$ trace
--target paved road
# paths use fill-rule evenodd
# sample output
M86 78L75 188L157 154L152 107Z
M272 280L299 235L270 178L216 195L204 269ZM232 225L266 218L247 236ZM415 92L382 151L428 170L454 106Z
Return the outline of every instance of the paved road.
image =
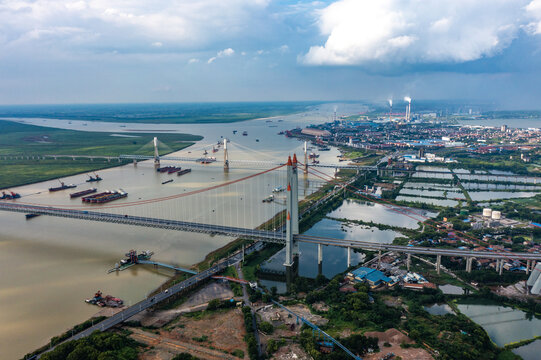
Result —
M257 325L256 317L256 313L252 303L249 300L248 291L247 293L246 284L242 284L243 294L243 299L245 304L250 307L252 315L252 325L257 346L259 355L262 356L262 351L260 339L258 330ZM239 279L244 280L243 272L239 262L235 265Z

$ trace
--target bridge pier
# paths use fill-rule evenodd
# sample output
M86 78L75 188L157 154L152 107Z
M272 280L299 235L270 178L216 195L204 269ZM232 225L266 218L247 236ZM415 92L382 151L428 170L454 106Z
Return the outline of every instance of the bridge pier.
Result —
M304 174L307 174L308 172L308 162L307 145L307 141L304 141L304 170L303 168Z
M500 259L500 263L498 271L499 275L501 276L503 272L503 267L504 263L503 259Z
M408 253L407 256L406 264L407 270L408 271L410 271L411 263L411 253Z
M160 161L158 149L158 141L157 137L155 137L153 138L154 152L154 164L155 166L159 166L160 165ZM119 160L120 162L120 159Z
M378 261L377 265L378 269L380 268L381 260L381 250L379 250L378 253Z
M466 260L466 271L469 273L471 273L472 269L472 265L473 259L472 257L467 257Z
M437 255L436 266L436 270L438 275L440 274L441 260L441 255Z
M133 161L133 165L136 166L137 166L137 161L134 157Z
M527 260L526 267L526 275L529 275L530 270L531 262L530 260Z
M228 152L227 147L227 138L224 138L223 144L224 146L224 172L228 172L229 168Z
M347 268L351 267L351 247L347 247Z

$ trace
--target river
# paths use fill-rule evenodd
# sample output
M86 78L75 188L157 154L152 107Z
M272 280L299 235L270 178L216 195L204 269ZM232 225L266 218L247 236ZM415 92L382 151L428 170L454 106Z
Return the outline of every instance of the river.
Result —
M9 360L17 358L48 342L50 338L87 319L100 309L83 302L97 290L125 299L127 304L136 302L167 279L172 273L140 267L134 267L117 274L105 274L130 249L155 251L154 260L187 267L202 260L207 254L233 240L226 237L42 216L26 221L23 214L2 212L0 218L0 309L0 358ZM91 184L100 190L121 188L129 193L128 198L116 201L103 207L167 196L204 188L240 178L264 170L235 165L234 160L261 160L285 162L289 154L302 154L303 142L277 135L279 131L313 123L328 121L333 111L333 104L319 105L319 110L298 114L273 118L272 122L262 119L230 124L130 124L42 119L24 119L24 123L86 131L114 132L120 135L128 131L165 131L205 135L204 139L192 146L171 155L198 157L224 136L231 140L228 146L232 163L230 172L224 173L221 161L206 166L185 163L180 166L192 168L192 172L181 177L156 173L151 161L99 171L103 181ZM262 199L270 194L273 187L283 185L284 171L271 173L193 197L186 197L161 203L106 210L111 212L252 227L261 223L283 208L284 203L281 198L271 204L261 203ZM81 200L69 200L69 190L50 193L46 190L56 182L50 181L12 189L24 196L19 202L81 207ZM319 179L299 177L301 197L314 191L320 184ZM63 179L67 183L80 184L75 191L91 187L85 183L86 176L82 174ZM338 150L320 152L320 162L325 163L337 163ZM221 150L213 155L220 159L224 156ZM164 185L160 183L170 178L175 181ZM172 162L162 162L162 166L177 164ZM248 136L240 135L247 130Z

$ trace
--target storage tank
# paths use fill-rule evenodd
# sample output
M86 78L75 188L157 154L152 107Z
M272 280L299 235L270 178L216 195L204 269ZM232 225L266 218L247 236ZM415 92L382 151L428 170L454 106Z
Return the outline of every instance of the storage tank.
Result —
M491 217L492 213L492 210L489 208L484 208L483 211L483 217Z
M492 219L495 220L500 220L501 218L501 212L499 211L493 211L492 214Z

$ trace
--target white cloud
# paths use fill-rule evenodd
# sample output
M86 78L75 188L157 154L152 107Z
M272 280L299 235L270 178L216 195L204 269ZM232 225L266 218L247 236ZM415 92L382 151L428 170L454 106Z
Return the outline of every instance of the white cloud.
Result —
M217 57L225 57L232 56L235 52L232 48L229 48L222 50L217 53Z
M320 33L327 38L324 46L312 46L308 52L299 59L302 63L313 65L352 65L376 62L407 62L412 63L449 62L467 62L496 54L505 48L516 38L521 27L527 23L527 12L539 14L541 20L541 0L533 0L528 6L529 0L440 0L436 1L418 0L340 0L316 12Z
M210 64L214 62L217 58L218 57L212 57L208 59L207 63Z
M530 4L526 7L526 10L532 21L528 24L528 28L532 33L537 34L541 34L541 0L532 0Z
M283 54L283 53L287 53L289 50L289 46L284 44L285 45L280 46L279 51L280 52Z
M200 60L196 58L191 58L190 60L189 58L188 64L192 64L200 62Z
M258 26L257 20L265 11L270 0L155 0L150 2L146 0L122 0L118 1L92 0L67 1L62 0L0 0L0 45L11 45L46 39L50 41L48 48L51 44L65 48L73 39L80 43L87 43L95 47L110 47L117 46L139 48L149 43L154 47L160 47L163 42L178 48L196 48L202 45L243 36L247 33L254 33L253 29ZM59 31L59 29L77 29L76 32Z

